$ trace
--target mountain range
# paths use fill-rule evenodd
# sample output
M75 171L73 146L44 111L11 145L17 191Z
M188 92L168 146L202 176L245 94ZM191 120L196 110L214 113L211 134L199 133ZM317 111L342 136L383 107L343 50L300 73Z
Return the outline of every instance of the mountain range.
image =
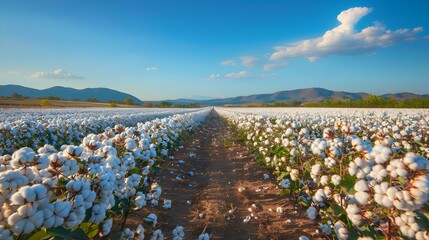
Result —
M320 102L329 99L346 99L357 100L367 97L369 93L359 92L356 93L340 91L334 91L322 88L307 88L305 89L300 89L276 92L271 94L257 94L245 96L205 100L185 99L164 100L176 104L180 104L197 103L210 106L215 106L231 104L236 105L240 104L261 103L271 103L279 101ZM129 94L106 88L86 88L81 90L72 88L58 86L42 90L35 89L16 85L0 85L0 96L9 97L16 93L26 97L35 98L40 98L52 96L59 97L66 100L86 100L95 97L97 100L106 102L116 100L122 101L127 98L131 98L136 103L140 104L145 102ZM391 93L380 95L385 98L408 99L417 98L429 98L429 94L425 94L421 95L407 92ZM151 101L155 103L160 101Z
M117 100L122 101L127 98L131 98L134 102L139 104L143 103L141 100L129 94L107 88L93 88L77 89L65 87L57 86L41 90L25 87L18 85L0 85L0 96L10 97L15 93L21 95L25 97L34 98L45 98L53 96L58 97L65 100L76 100L85 101L89 98L95 97L98 101L106 102Z

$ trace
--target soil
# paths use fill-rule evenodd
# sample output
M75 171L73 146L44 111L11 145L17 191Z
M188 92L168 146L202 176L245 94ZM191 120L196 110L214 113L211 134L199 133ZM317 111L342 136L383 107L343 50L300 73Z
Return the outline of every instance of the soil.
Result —
M319 226L314 222L308 219L305 210L297 206L294 200L284 196L278 196L281 191L272 176L268 179L264 179L264 175L270 172L256 163L254 155L250 154L242 143L237 142L237 136L216 112L212 112L201 128L183 144L183 148L176 152L174 158L163 165L163 170L155 177L163 189L162 199L172 199L172 209L165 209L158 207L152 209L158 216L158 223L157 227L162 229L165 237L172 239L172 230L177 226L183 226L185 230L185 239L197 239L202 232L210 233L211 239L297 239L303 234L313 240L321 237L315 233ZM283 208L283 213L279 213L275 210L279 207ZM243 221L247 216L251 216L248 222ZM240 193L239 188L246 189Z

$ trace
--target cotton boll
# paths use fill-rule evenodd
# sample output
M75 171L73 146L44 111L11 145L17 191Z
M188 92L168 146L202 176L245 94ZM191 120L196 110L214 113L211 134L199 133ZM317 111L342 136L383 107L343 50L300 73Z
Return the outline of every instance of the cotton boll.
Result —
M122 232L122 236L121 237L123 240L128 239L126 240L130 240L134 239L134 232L129 229L130 228L125 228Z
M326 186L329 182L329 177L326 175L322 175L324 176L321 176L320 180L320 184L323 186Z
M7 240L11 240L15 239L9 229L5 228L5 226L1 225L0 226L0 239Z
M102 225L101 226L101 230L99 234L100 238L101 237L107 236L110 232L113 224L113 220L111 219L107 219L109 220L104 221Z
M173 230L172 234L173 232L173 240L182 240L185 235L184 230L182 226L178 226Z
M331 178L332 183L336 186L338 186L341 182L341 177L338 175L333 175Z
M348 231L343 222L339 221L337 221L334 226L334 230L338 239L341 240L347 240L349 236L349 235Z
M355 226L359 226L362 224L362 220L363 218L360 212L360 211L359 207L355 204L348 204L347 208L346 209L347 215L350 220Z
M145 236L144 231L145 231L143 226L140 224L139 224L136 229L137 239L142 240L146 237Z
M150 224L155 226L157 223L157 217L154 213L150 213L145 219L146 223Z
M210 235L207 233L201 233L198 238L198 240L210 240Z
M306 211L309 219L311 220L315 220L317 213L316 209L312 206L310 206Z
M170 209L172 204L172 201L167 199L165 199L164 202L163 208L168 209Z
M159 229L155 231L154 231L152 236L150 240L163 240L164 238L162 231Z
M331 234L331 228L329 224L320 224L319 226L322 230L323 232L329 235Z

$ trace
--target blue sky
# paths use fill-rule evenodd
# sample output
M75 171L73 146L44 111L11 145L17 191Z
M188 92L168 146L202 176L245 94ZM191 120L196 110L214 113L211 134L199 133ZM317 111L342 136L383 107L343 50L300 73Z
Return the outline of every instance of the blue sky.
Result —
M161 0L145 1L115 1L1 0L0 5L0 84L17 84L41 89L59 85L76 88L97 87L107 87L132 94L143 100L153 100L183 98L196 98L200 99L265 93L309 87L322 87L330 89L356 92L360 91L378 94L407 91L424 94L429 92L429 2L393 0L387 1L300 1L266 1L199 0L165 1Z

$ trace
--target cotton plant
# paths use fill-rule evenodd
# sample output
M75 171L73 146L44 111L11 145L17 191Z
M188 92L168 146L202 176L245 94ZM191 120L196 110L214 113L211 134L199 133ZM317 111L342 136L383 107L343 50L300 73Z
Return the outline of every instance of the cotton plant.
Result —
M419 239L424 239L428 237L427 219L424 213L424 207L428 205L429 172L426 148L429 142L429 118L416 112L404 115L400 112L384 113L370 113L362 111L358 114L333 110L319 111L304 109L299 113L282 114L276 111L233 109L217 108L216 110L238 128L246 137L248 149L257 154L256 161L271 168L283 190L281 194L288 194L294 197L300 206L306 208L307 214L311 220L320 222L320 228L323 234L334 235L339 239L367 239L384 237L389 240L396 236ZM398 220L401 215L405 220Z
M37 149L25 147L16 150L10 155L0 155L0 234L2 239L14 238L18 236L30 236L36 232L45 229L50 234L49 228L62 229L60 234L80 238L76 229L80 229L90 238L97 236L103 237L109 235L114 224L121 226L122 235L124 239L144 238L145 228L142 226L135 230L124 228L128 214L132 211L139 210L162 199L162 187L157 183L149 184L148 179L161 158L166 158L160 153L176 147L180 135L202 123L211 109L207 108L188 114L171 116L147 122L132 128L121 124L111 127L106 123L104 132L92 133L82 137L80 144L75 145L70 142L58 148L47 144ZM157 216L153 214L148 216L152 219L151 226L156 225ZM114 216L119 216L122 222L113 224ZM171 208L171 201L165 199L164 205ZM158 231L154 236L162 239L162 232ZM10 128L18 135L20 129Z

